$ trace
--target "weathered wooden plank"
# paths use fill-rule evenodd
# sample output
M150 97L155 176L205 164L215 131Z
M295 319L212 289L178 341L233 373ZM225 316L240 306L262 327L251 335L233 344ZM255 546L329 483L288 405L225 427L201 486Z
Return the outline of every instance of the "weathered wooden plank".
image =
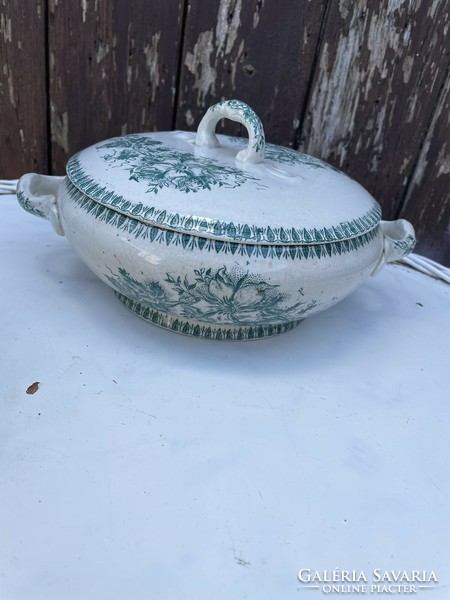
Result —
M45 74L45 0L37 0L33 2L22 2L18 0L0 0L0 178L16 178L28 171L47 172L47 124Z
M432 122L430 127L408 187L405 204L402 208L400 216L409 220L414 224L418 240L417 252L434 259L450 267L450 70L440 95Z
M257 113L263 121L268 141L292 146L306 95L325 6L325 0L285 0L281 3L276 0L212 0L200 3L190 0L188 7L184 45L177 117L177 128L195 130L206 109L219 100L236 98L247 102ZM232 133L241 129L226 123L226 131Z
M382 0L378 2L345 0L330 3L319 59L299 147L306 151L330 161L360 181L382 204L386 218L392 218L398 213L446 72L450 43L450 0Z
M172 126L180 41L183 0L132 0L111 2L107 0L80 0L72 2L49 1L50 94L52 166L53 172L61 173L69 155L86 146L112 136L144 130L169 130Z

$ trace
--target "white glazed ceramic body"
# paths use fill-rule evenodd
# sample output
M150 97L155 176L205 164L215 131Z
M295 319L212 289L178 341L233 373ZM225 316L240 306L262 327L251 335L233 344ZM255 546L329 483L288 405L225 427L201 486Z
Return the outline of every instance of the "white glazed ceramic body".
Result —
M150 224L96 201L77 189L69 179L27 174L19 181L18 200L28 212L50 219L57 233L64 234L84 262L100 279L113 288L125 305L145 320L180 333L199 337L234 340L262 338L289 330L303 319L327 308L338 302L358 287L368 276L377 272L384 264L411 252L414 246L414 233L410 224L402 220L388 223L380 222L364 233L345 239L321 243L280 243L279 239L274 243L218 239L206 234L172 229L165 224ZM257 127L249 126L250 142L238 160L254 164L262 163L264 141ZM201 146L215 148L219 143L213 132L218 116L214 116L199 128L197 140Z
M64 233L80 257L96 275L115 290L127 307L146 320L178 332L197 336L224 339L248 339L264 337L290 329L302 319L330 307L353 291L387 260L395 260L404 254L403 242L410 232L406 222L382 223L363 239L324 245L270 246L225 243L147 226L104 207L83 196L76 201L70 193L70 183L67 178L53 178L56 187L51 206L56 232ZM21 180L21 190L26 189L27 196L39 197L43 188L47 199L49 179L35 174ZM386 227L391 235L384 236Z

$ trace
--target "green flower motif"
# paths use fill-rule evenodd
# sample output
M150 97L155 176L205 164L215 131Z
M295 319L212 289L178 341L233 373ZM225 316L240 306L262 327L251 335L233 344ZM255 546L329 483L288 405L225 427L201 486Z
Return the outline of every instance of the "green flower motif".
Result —
M200 321L240 325L286 323L295 320L317 305L317 301L289 303L289 295L279 291L279 286L268 283L260 277L241 270L237 268L230 271L224 266L214 272L211 268L194 270L194 279L189 281L188 276L175 278L167 272L165 281L168 285L164 286L154 280L142 283L132 278L125 269L119 268L118 273L106 276L116 291L133 301L141 303L156 310Z
M166 146L162 142L137 134L112 139L96 146L98 150L106 149L112 152L103 154L102 158L114 168L121 168L129 172L129 179L139 182L143 180L147 185L147 191L156 194L164 188L176 189L182 192L197 192L201 190L210 190L215 186L219 187L234 188L240 186L249 180L258 180L253 176L235 167L221 165L211 158L199 157L187 152L181 152Z

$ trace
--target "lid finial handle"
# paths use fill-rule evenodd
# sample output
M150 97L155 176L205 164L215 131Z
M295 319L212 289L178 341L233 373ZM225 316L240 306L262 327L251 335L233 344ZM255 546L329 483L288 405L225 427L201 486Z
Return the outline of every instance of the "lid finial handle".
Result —
M196 146L214 148L220 145L215 133L215 129L217 124L220 119L225 118L241 123L246 127L249 137L249 142L247 148L237 153L236 159L242 162L257 163L261 163L264 158L265 139L263 127L259 118L253 110L246 104L238 100L228 100L216 104L209 108L203 117L199 125L195 142Z

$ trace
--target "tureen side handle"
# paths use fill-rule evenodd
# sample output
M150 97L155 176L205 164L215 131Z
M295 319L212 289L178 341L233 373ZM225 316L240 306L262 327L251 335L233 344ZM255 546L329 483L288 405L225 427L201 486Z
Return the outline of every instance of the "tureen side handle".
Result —
M205 114L202 119L197 130L195 145L202 147L214 148L220 146L218 139L215 134L215 129L220 119L225 118L244 124L248 132L249 140L246 149L239 151L236 156L236 160L249 163L261 163L264 158L265 139L263 127L259 118L256 114L248 105L241 101L237 100L227 100L216 104L210 107Z
M371 275L375 276L386 263L394 262L411 253L414 249L416 242L415 232L413 226L407 221L403 219L399 219L394 221L381 221L380 225L383 236L383 248L379 259Z
M18 182L16 195L19 203L26 211L32 214L49 220L58 235L64 236L64 231L61 222L57 202L57 195L61 182L66 178L59 176L49 176L29 173L22 176Z

